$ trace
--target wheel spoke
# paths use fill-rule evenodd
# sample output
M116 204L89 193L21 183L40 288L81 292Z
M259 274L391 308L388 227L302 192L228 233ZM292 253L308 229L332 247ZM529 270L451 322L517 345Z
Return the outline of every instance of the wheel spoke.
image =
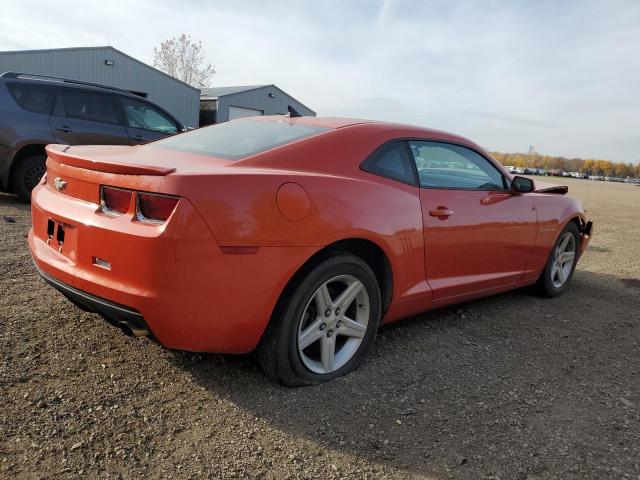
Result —
M367 328L366 326L359 323L343 316L340 320L340 326L336 330L336 334L352 337L361 338L365 335Z
M321 345L321 361L325 371L325 373L329 373L333 370L334 366L335 354L335 335L329 337L325 336L322 338Z
M318 318L301 333L298 340L300 349L304 349L315 342L323 336L323 331L319 328L323 323L323 318Z
M562 240L558 246L558 248L557 249L559 253L564 253L566 250L568 244L571 237L571 234L567 234Z
M568 262L573 262L575 255L575 253L570 251L565 251L560 257L560 261L562 265L563 265Z
M561 265L559 265L555 268L557 268L557 274L558 280L561 284L564 283L564 273L563 269Z
M317 308L318 313L322 315L328 309L333 309L333 302L329 293L327 286L327 284L323 284L315 293L315 300Z
M554 263L551 276L552 281L554 281L555 283L556 280L561 281L558 279L558 275L559 265L556 263Z
M342 312L346 312L349 307L354 300L363 288L363 284L361 282L356 280L348 285L346 289L342 292L335 302L334 305L340 308Z

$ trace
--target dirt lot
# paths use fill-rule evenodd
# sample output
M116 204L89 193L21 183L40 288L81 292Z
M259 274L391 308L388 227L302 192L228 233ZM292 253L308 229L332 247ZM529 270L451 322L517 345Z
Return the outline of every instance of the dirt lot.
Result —
M640 187L567 179L571 194L584 200L597 232L578 268L567 296L548 301L521 290L422 315L381 330L369 361L356 373L324 386L286 390L265 379L251 358L170 352L150 340L128 338L95 315L83 313L36 278L25 241L30 222L29 209L10 196L0 196L0 215L13 216L15 223L0 219L0 478L408 478L640 478Z

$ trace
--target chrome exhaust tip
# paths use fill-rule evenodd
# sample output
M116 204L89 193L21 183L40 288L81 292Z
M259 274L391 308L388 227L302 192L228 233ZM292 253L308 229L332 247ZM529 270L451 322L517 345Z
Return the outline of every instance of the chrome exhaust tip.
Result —
M145 328L141 327L133 322L127 321L120 321L117 325L123 332L129 336L136 337L140 337L149 336L150 334L149 330Z

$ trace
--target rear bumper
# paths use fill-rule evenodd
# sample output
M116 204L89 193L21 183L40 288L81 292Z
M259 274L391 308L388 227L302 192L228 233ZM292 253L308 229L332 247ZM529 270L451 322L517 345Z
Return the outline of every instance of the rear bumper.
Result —
M39 185L32 193L32 227L28 237L29 247L36 267L47 280L78 305L100 313L108 319L125 319L143 320L151 334L162 344L170 348L193 351L229 353L246 353L256 347L270 318L279 296L287 282L295 272L317 249L312 247L263 247L253 254L236 255L223 253L205 223L188 200L182 198L168 222L162 225L145 225L126 216L110 217L101 213L97 204L81 200L57 192L47 185ZM50 221L64 228L64 242L60 245L56 234L49 237L48 229ZM105 268L98 260L107 260L109 268Z
M142 315L135 310L125 306L116 304L70 286L46 274L36 266L36 270L44 281L58 290L73 303L84 310L99 314L104 318L114 325L119 327L135 336L149 335L149 331Z

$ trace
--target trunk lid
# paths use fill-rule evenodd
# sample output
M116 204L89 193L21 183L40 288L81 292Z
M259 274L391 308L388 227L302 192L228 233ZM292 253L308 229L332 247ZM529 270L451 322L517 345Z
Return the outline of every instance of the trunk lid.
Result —
M66 145L53 144L46 147L47 157L58 163L90 170L119 174L136 175L165 175L177 169L166 165L159 165L152 162L139 161L139 156L131 157L131 147L125 146L73 147Z
M73 146L53 144L46 147L47 157L47 186L59 193L94 203L100 204L100 185L106 185L134 190L153 192L160 192L160 188L166 176L178 171L190 172L202 172L217 168L229 162L221 159L145 146Z
M155 165L151 162L141 163L134 162L130 154L132 147L124 146L109 146L71 147L64 145L48 145L46 149L47 155L47 187L58 193L96 204L100 204L100 185L106 185L130 189L150 191L154 192L159 190L166 175L176 170L166 165Z

